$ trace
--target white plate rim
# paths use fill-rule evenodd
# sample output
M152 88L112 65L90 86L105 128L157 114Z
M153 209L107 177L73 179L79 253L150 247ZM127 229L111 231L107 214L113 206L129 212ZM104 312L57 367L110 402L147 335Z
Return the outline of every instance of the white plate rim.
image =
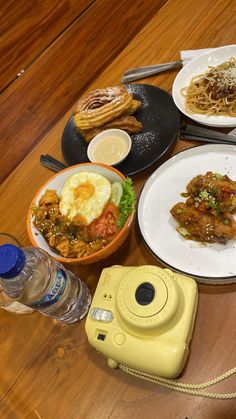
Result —
M149 188L153 181L160 171L162 172L176 160L180 160L192 153L201 154L204 152L219 151L227 150L236 153L236 146L232 145L220 144L214 144L210 145L206 144L188 148L177 153L170 158L157 168L147 180L144 184L141 191L139 195L137 207L137 221L139 232L146 246L155 259L159 261L162 265L182 275L189 276L195 279L199 283L215 285L230 284L236 283L236 275L218 276L209 276L199 275L185 271L174 266L164 260L157 254L153 250L147 242L143 233L140 221L141 212L140 208L140 204L143 198L143 194L145 193L145 189Z
M191 78L196 75L200 74L206 71L209 65L216 66L230 58L232 56L236 56L236 44L232 44L216 48L213 50L204 53L198 56L193 59L182 68L177 75L174 81L172 88L172 96L176 106L183 114L187 116L191 119L195 121L204 125L210 126L221 127L236 127L236 117L210 116L203 115L199 114L191 114L186 111L184 105L184 99L180 93L180 89L185 86L187 86Z

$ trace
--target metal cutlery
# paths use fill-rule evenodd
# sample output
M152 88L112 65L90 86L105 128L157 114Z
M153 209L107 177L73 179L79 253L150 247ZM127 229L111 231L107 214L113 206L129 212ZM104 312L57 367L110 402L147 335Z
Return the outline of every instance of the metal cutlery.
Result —
M188 134L184 135L182 133L181 138L185 140L189 140L201 142L205 142L219 144L223 144L236 145L236 141L228 141L224 140L216 139L209 138L199 137L192 135Z
M228 134L225 134L214 130L196 126L190 125L186 125L180 129L180 138L187 140L191 140L195 141L212 143L236 145L236 141L235 130L234 130ZM59 172L69 166L48 154L40 156L40 161L41 165L55 172Z
M235 128L231 131L230 131L229 135L230 135L236 138L236 128Z
M154 65L142 67L132 68L125 71L124 76L121 81L122 83L126 83L156 74L157 74L164 71L174 69L179 67L182 66L183 62L184 61L180 60L178 61L172 62Z
M41 165L55 172L59 172L59 171L64 169L69 166L58 160L52 156L48 155L41 155L40 157L40 161Z
M180 137L183 139L188 140L193 140L203 142L219 143L226 144L232 144L236 145L236 137L232 135L226 134L209 129L205 128L188 125L180 129Z

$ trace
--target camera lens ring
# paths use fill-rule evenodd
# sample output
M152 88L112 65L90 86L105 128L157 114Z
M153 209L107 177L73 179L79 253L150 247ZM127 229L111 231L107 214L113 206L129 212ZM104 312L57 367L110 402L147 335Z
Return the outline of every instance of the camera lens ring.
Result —
M148 282L144 282L137 287L135 294L135 298L138 304L145 306L149 304L153 301L155 294L155 290L152 284Z

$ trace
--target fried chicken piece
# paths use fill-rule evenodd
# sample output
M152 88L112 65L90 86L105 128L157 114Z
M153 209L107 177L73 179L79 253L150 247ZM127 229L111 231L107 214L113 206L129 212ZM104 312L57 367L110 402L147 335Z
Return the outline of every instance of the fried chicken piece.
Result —
M46 205L41 205L43 206L35 207L34 210L34 215L38 220L42 221L46 219L47 215L47 209Z
M57 244L57 240L56 236L51 235L53 236L49 237L48 241L49 245L53 248L56 248Z
M41 198L38 205L49 204L59 203L59 199L55 190L46 190L44 194Z
M216 242L226 244L228 240L236 238L236 222L230 213L220 213L216 216L206 213L202 213L194 206L181 202L179 202L173 206L170 212L180 225L177 230L184 238L202 242L214 243Z
M57 203L53 204L48 205L47 212L50 219L54 224L56 221L60 216L59 204Z
M69 239L65 239L61 241L55 246L56 248L63 257L68 257L70 250L70 246Z
M102 248L104 247L104 242L102 238L100 238L95 240L90 243L90 248L93 254L94 253L98 251Z
M80 129L80 134L82 135L86 142L90 142L96 135L103 131L107 129L115 128L124 130L125 131L130 134L134 133L138 133L141 132L143 127L141 122L138 121L134 116L126 115L127 116L122 116L113 120L106 124L98 128L94 128L90 130L82 131Z
M231 180L227 175L222 175L208 171L205 175L199 175L195 177L191 180L187 186L189 197L186 202L191 205L195 205L200 211L204 211L209 210L212 214L216 214L220 212L235 212L236 208L236 181Z

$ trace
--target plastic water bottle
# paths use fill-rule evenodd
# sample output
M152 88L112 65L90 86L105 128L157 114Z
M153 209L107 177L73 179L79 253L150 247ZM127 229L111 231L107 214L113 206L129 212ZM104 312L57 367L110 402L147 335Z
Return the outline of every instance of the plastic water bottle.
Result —
M14 300L39 311L43 314L54 318L65 323L73 323L83 318L87 313L91 300L91 295L86 285L77 277L71 272L67 270L51 256L42 249L30 247L22 248L10 244L6 244L0 247L0 281L5 293Z

